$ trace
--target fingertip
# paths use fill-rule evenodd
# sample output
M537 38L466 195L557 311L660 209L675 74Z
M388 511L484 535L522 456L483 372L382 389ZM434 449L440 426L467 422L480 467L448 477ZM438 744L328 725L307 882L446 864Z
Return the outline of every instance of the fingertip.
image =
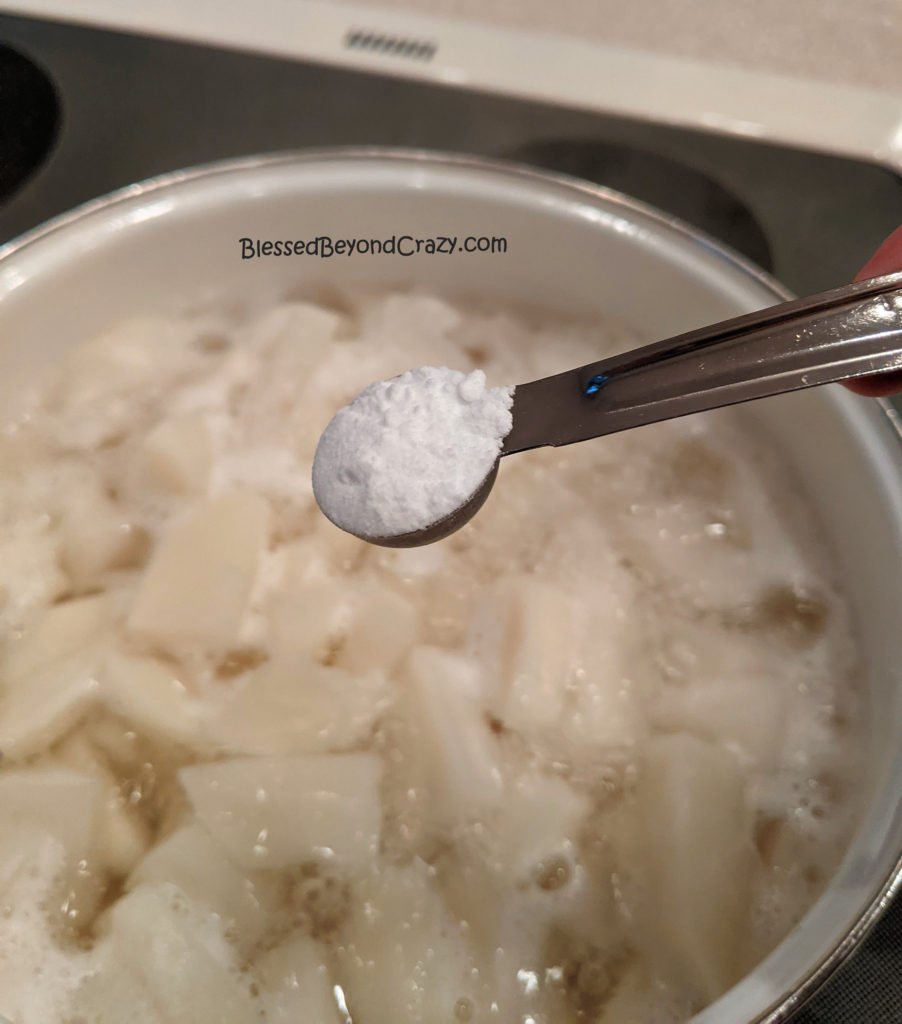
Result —
M855 280L860 281L896 272L902 270L902 225L888 236L856 276Z
M888 397L902 391L902 371L894 370L872 376L868 376L842 382L845 387L855 394L863 397L874 398Z

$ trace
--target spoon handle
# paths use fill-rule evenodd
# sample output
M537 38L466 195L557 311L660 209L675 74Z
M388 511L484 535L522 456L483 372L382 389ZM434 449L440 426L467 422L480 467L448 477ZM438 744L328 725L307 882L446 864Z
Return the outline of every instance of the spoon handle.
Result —
M666 419L818 385L902 367L902 272L781 304L517 387L514 393L513 426L503 444L502 455L546 445L559 446Z

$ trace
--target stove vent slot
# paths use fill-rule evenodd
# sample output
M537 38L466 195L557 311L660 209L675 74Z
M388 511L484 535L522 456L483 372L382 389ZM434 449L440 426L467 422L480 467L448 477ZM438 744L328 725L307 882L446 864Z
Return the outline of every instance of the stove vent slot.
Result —
M362 29L350 29L344 37L344 48L370 51L388 56L428 62L433 59L438 49L438 44L429 41L414 39Z

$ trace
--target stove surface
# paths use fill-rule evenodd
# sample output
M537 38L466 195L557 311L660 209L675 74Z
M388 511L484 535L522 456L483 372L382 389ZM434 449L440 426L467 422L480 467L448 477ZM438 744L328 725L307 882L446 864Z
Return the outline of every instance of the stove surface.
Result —
M902 179L882 166L710 132L706 133L349 70L0 14L0 91L9 99L0 112L0 243L85 200L155 174L220 158L284 149L367 144L416 147L505 158L569 173L616 188L679 216L759 263L796 293L813 292L847 282L886 235L902 222ZM857 954L794 1020L798 1024L888 1024L902 1020L902 906L894 907Z

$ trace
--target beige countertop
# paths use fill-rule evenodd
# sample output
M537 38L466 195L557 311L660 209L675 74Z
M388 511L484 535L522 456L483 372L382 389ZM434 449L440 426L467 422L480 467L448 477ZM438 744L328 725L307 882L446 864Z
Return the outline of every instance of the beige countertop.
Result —
M119 0L0 0L0 10L309 60L633 118L758 139L863 159L902 171L902 0L627 0L253 0L149 0L141 4L124 4Z
M376 8L413 11L434 16L451 17L501 27L574 36L582 40L730 66L869 88L902 96L902 0L702 0L465 0L356 0Z

